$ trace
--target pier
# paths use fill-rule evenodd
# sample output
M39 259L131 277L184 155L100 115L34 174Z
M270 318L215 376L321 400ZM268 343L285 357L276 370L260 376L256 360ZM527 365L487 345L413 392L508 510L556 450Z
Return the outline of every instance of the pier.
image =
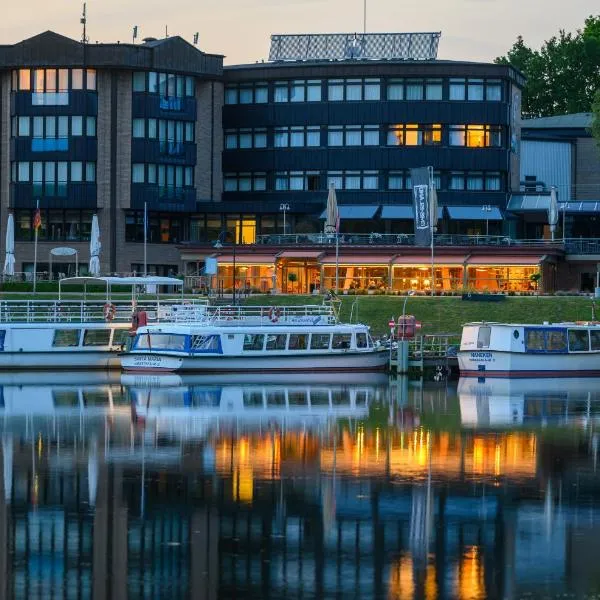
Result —
M416 369L422 371L426 368L434 368L440 366L451 369L458 368L457 353L460 343L460 336L456 334L432 334L417 336L411 339L396 341L398 347L390 349L390 371L398 373L407 373L409 369Z

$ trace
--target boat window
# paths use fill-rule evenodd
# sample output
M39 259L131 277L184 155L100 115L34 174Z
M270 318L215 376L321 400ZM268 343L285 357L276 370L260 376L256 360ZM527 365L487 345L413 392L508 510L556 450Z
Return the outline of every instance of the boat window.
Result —
M288 405L303 406L307 404L307 396L306 391L302 390L293 390L288 392Z
M111 329L87 329L84 331L83 346L108 346L110 341Z
M5 330L0 330L0 352L3 351L4 351L5 340L6 332Z
M243 351L262 351L264 343L264 334L246 334L244 337Z
M200 353L221 352L220 343L220 337L217 335L193 335L191 341L191 348L192 352Z
M371 335L369 333L367 337L368 341L368 347L371 348L374 346L373 340Z
M349 349L351 342L351 334L333 334L332 347L334 349Z
M365 333L357 333L356 336L356 344L357 348L367 348L367 334Z
M103 389L90 389L83 391L83 400L85 405L88 406L104 405L108 404L109 399L107 390Z
M482 327L479 327L478 331L477 346L478 349L485 348L489 348L490 343L491 331L491 327L486 326Z
M52 394L55 406L59 407L71 407L78 406L79 402L79 394L77 390L53 390Z
M268 335L266 343L266 350L285 350L286 346L286 342L287 336L286 334L278 334L276 335Z
M332 398L332 404L334 405L338 405L347 404L348 402L348 398L346 394L343 390L333 390L331 394Z
M243 400L244 406L263 406L263 395L262 390L244 390L243 395Z
M596 351L600 350L600 330L590 330L591 346L591 350Z
M356 391L355 403L357 406L361 406L366 405L369 397L369 395L367 391Z
M77 329L58 329L54 332L53 343L53 347L73 347L79 345L79 341L80 335L81 330Z
M525 337L526 335L526 347L527 351L545 351L544 330L526 330ZM478 348L480 347L478 341Z
M311 338L310 347L313 350L320 350L329 349L330 341L330 334L312 334Z
M192 407L217 407L220 405L221 393L221 388L214 389L197 386L193 386L190 390L190 402Z
M568 343L570 352L576 352L589 351L589 335L588 330L582 329L570 329L568 332Z
M310 391L310 400L312 405L329 405L329 394L327 390L314 390L314 389Z
M567 350L567 338L566 331L562 330L551 330L546 332L546 350L550 352L561 352Z
M112 346L124 346L127 344L129 333L127 329L114 329L113 332L113 337Z
M162 350L170 350L183 351L185 347L186 336L178 334L144 333L136 336L135 349Z
M267 392L267 406L281 406L285 405L285 394L283 390L278 390L276 391L271 391Z
M308 335L304 334L290 334L288 348L290 350L306 350L308 346Z

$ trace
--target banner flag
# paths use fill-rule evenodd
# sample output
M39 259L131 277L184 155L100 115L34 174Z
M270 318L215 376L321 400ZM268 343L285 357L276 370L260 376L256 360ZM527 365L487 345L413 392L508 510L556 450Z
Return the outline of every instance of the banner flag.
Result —
M415 246L429 246L431 243L431 213L429 193L429 174L427 166L420 168L410 169L413 193L414 216L415 222Z

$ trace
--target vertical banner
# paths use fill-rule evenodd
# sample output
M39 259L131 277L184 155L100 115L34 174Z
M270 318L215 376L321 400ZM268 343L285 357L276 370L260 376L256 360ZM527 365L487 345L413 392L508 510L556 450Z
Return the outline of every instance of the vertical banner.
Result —
M413 193L414 216L415 222L415 246L429 246L431 243L430 201L429 194L429 173L427 167L411 169L411 177Z

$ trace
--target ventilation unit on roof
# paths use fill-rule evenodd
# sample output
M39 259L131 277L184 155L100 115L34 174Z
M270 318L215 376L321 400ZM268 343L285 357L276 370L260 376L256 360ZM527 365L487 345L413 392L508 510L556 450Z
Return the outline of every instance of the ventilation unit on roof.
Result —
M153 42L157 41L157 38L153 37L147 37L142 39L144 43Z

